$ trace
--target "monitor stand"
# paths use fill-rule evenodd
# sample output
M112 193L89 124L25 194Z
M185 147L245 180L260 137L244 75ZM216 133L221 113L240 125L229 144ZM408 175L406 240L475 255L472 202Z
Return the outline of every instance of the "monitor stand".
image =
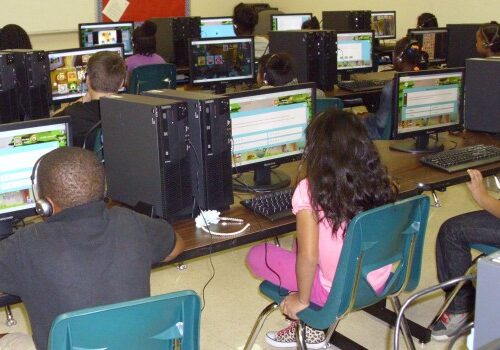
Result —
M415 140L412 139L396 141L395 143L391 144L389 148L392 150L405 152L415 154L432 153L439 152L444 150L444 145L438 142L437 138L429 143L429 134L417 136Z
M9 219L5 220L0 221L0 240L2 240L8 237L13 234L13 220Z
M274 170L266 167L257 169L252 172L241 173L239 177L233 178L233 190L243 192L255 192L272 191L287 187L290 185L291 181L290 177L282 171Z

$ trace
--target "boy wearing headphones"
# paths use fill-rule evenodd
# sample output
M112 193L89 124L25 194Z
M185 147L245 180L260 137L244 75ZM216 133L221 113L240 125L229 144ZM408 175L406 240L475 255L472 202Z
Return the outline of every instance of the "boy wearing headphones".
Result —
M100 111L99 99L104 96L115 94L123 86L126 76L126 67L125 62L119 54L107 51L102 51L91 56L87 64L86 83L88 90L87 94L80 100L72 104L54 116L72 116L72 121L71 123L74 146L82 147L87 133L95 124L101 120ZM88 148L91 149L92 145Z
M490 57L500 57L500 25L496 22L492 21L492 22L485 24L481 25L479 29L476 33L476 49L480 56L487 58Z
M70 311L150 296L150 269L153 264L175 258L182 250L182 241L167 222L159 219L152 219L121 207L107 208L103 200L105 185L103 165L92 152L73 147L55 149L41 157L34 166L32 176L34 196L37 202L37 212L45 216L44 222L28 225L0 243L0 291L20 296L24 303L30 318L36 350L46 350L51 324L58 315ZM26 341L27 335L8 334L0 339L0 349L35 349L24 344L16 348L12 343L18 341Z

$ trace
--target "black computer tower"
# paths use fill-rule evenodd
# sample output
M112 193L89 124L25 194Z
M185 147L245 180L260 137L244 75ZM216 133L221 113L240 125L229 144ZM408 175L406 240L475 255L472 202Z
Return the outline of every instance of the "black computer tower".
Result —
M188 102L188 118L190 146L189 154L191 167L191 176L193 195L197 200L199 207L204 210L209 209L226 210L233 202L232 179L231 146L231 124L229 104L229 98L224 96L216 96L202 92L180 91L167 89L163 90L153 90L145 92L146 95L178 100Z
M476 34L481 24L447 24L446 27L448 31L447 39L448 43L447 68L458 67L464 67L466 58L475 58L480 57L476 49Z
M45 51L33 50L18 49L14 50L9 50L14 55L18 85L18 89L21 119L26 120L49 117L49 110L51 98L50 75L48 56Z
M189 66L188 45L188 38L200 38L201 34L200 25L200 17L172 17L170 18L152 18L151 21L157 24L157 28L156 37L157 53L163 57L168 62L176 64L178 66Z
M465 67L465 107L464 120L465 128L469 130L486 132L500 134L500 60L497 58L473 58L466 60Z
M346 31L353 30L362 30L371 31L371 11L322 11L322 28L326 30Z
M5 51L0 51L0 123L7 123L17 121L19 121L18 98L17 79L15 65L15 59L13 54Z
M335 32L330 30L292 30L288 31L273 31L269 32L269 47L271 53L286 52L291 55L294 61L294 66L299 82L315 82L318 88L327 91L333 90L337 77L337 37Z
M171 221L190 214L193 202L191 186L190 169L186 139L188 115L187 104L183 102L138 95L121 94L103 98L100 101L107 186L107 195L114 200L134 207L140 202L153 207L154 214Z

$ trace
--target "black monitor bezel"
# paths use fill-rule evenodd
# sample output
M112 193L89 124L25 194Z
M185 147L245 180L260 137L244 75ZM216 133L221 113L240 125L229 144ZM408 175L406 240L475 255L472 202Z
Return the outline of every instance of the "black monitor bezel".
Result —
M62 116L60 117L56 117L39 119L19 122L8 123L4 124L0 124L0 132L25 129L42 126L52 125L65 123L67 128L67 147L72 146L73 142L71 128L71 117L67 116ZM17 210L13 212L5 213L0 213L0 221L16 220L20 220L28 217L37 215L34 206L32 208Z
M313 13L307 13L303 12L305 13L295 13L277 14L271 14L270 17L270 30L279 31L283 31L278 29L273 29L273 21L274 17L282 17L301 16L307 15L310 17L309 20L313 17L312 14ZM300 30L303 28L298 28L296 29L290 29L293 30Z
M422 34L426 32L445 32L446 34L446 38L445 42L446 48L446 56L443 60L443 58L438 59L434 58L435 59L429 59L429 63L438 64L447 62L448 52L448 29L445 27L437 27L435 28L409 28L407 31L407 35L409 38L417 40L422 46L422 42L413 34Z
M372 31L373 29L373 16L379 14L377 15L389 13L393 14L394 22L394 27L395 31L394 35L385 36L377 36L375 32L374 34L374 38L377 39L383 39L381 40L388 39L396 39L397 35L397 22L396 11L395 10L391 10L387 11L371 11L371 19Z
M122 59L124 56L124 51L123 44L114 44L112 45L104 45L89 47L64 49L58 50L54 50L48 51L48 55L49 63L50 65L50 55L55 54L61 54L78 51L92 51L99 50L96 52L104 51L108 51L105 49L114 48L121 48L121 53ZM75 101L85 95L75 96L64 98L54 100L52 93L52 81L50 81L50 85L51 101L52 104L57 104ZM50 68L49 73L50 75Z
M438 69L418 71L404 72L396 72L393 79L393 92L392 99L393 103L392 118L391 122L392 126L391 134L393 139L397 139L400 140L424 135L428 135L446 131L457 131L463 129L464 119L464 95L465 73L465 67L461 67L457 68ZM399 93L398 88L400 77L431 75L440 75L448 73L462 73L462 82L460 90L459 107L459 122L455 125L449 125L408 132L398 132L399 117L398 94Z
M375 49L374 51L375 42L374 31L372 30L366 31L368 30L351 30L347 31L336 31L337 37L337 72L340 73L361 73L372 72L374 68L375 64ZM338 67L338 50L339 34L362 33L368 33L371 32L372 36L371 55L371 59L372 63L371 67L357 68L345 68L343 69Z
M278 92L299 90L302 89L312 89L312 114L314 119L316 112L316 84L309 82L307 83L302 83L294 85L275 87L270 87L263 89L258 89L225 94L228 97L231 104L231 99L238 98L260 95L272 94ZM233 174L237 174L256 170L258 168L273 168L282 164L288 163L302 159L302 153L282 157L244 165L232 165ZM231 156L234 157L234 151L232 146L231 149Z
M200 39L201 37L201 22L204 20L209 20L226 19L230 19L233 24L233 20L232 16L215 16L213 17L200 17ZM214 39L223 38L221 37L214 37L210 38L203 38L204 39ZM236 33L235 34L233 37L237 37ZM234 23L233 25L233 32L234 30Z
M107 25L111 26L114 25L127 24L131 24L132 30L132 35L135 28L135 23L132 21L121 21L119 22L100 22L80 23L78 24L78 28L79 44L80 48L85 48L85 46L83 46L82 35L82 26L101 25ZM123 52L124 57L130 56L133 55L133 42L132 44L132 52L130 53ZM106 45L93 45L96 46L108 46Z
M255 81L256 71L255 66L255 57L254 36L238 36L236 37L205 38L191 38L187 39L189 64L189 84L193 86L208 86L220 84L225 84L229 83L234 84L251 82ZM252 72L252 76L243 78L231 79L224 78L212 80L210 81L194 82L194 73L193 75L194 67L193 56L191 51L192 43L196 41L221 41L228 40L230 41L239 40L242 39L250 39L252 44L251 66Z

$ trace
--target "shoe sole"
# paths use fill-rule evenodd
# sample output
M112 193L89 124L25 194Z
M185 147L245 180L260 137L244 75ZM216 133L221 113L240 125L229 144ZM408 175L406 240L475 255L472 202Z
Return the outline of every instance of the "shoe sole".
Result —
M278 348L297 348L297 343L295 342L285 343L276 341L266 335L265 339L266 343L267 343L272 346ZM307 347L307 349L321 349L326 348L327 342L323 341L324 342L312 344L306 343Z

